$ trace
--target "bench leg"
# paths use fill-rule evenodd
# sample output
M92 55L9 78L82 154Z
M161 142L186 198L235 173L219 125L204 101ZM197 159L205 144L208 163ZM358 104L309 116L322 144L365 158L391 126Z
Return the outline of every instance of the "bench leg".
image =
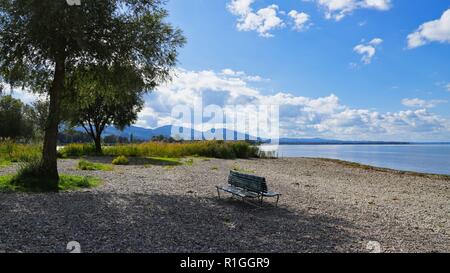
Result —
M217 187L218 198L220 199L221 198L220 193L219 187L218 189Z
M280 196L278 194L277 196L276 207L278 207L278 204Z

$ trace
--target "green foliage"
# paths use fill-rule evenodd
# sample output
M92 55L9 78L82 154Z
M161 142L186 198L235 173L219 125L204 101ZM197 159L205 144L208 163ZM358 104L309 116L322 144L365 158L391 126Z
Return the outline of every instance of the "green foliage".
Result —
M200 141L199 142L171 143L152 142L140 144L115 146L105 148L103 152L107 155L115 156L117 155L136 156L147 157L151 156L158 157L170 157L175 158L191 156L199 156L228 159L258 157L258 148L254 147L250 144L245 142L204 141Z
M112 163L114 165L129 165L129 161L127 157L123 156L119 156L113 160Z
M102 171L109 171L113 170L112 166L106 164L96 163L91 162L84 160L80 160L78 164L78 169L88 171L97 171L95 170Z
M87 156L92 155L96 155L96 152L95 145L91 144L79 144L73 143L75 144L70 144L65 146L59 150L59 156L63 158L69 158Z
M10 175L8 176L0 176L0 192L47 192L47 190L41 188L36 186L38 178L21 177L19 178L16 176ZM76 190L93 188L98 186L101 184L101 180L97 178L89 177L83 177L67 175L61 175L59 183L59 191L72 191ZM41 178L39 184L42 183L46 185L45 178Z
M33 117L35 116L33 108L27 105L23 104L20 100L16 99L11 96L0 96L0 138L23 139L30 140L34 135L34 122Z
M116 65L109 67L92 67L86 71L76 71L71 82L71 95L67 97L63 107L67 109L65 117L71 127L79 126L83 127L95 143L96 147L97 153L101 153L101 136L105 128L112 125L120 129L130 125L135 122L144 104L142 96L145 92L145 84L140 75L138 70L131 66Z
M245 142L204 141L197 142L171 143L151 142L139 144L120 145L107 147L104 147L103 154L110 156L118 156L122 155L130 157L150 157L173 158L178 158L192 156L197 156L229 159L258 157L259 151L258 147L253 146L249 143ZM71 144L64 147L60 150L60 154L64 157L72 157L91 156L95 155L95 147L90 144Z
M170 74L177 61L177 51L186 41L180 30L167 23L168 12L163 8L165 1L157 0L109 0L81 1L81 5L69 5L64 0L0 0L0 80L8 83L13 87L25 87L34 92L48 94L51 102L49 106L45 134L42 167L55 182L58 176L56 150L57 131L61 117L61 101L78 91L71 88L78 78L78 73L88 73L95 63L95 67L132 66L138 76L145 85L142 89L148 91L153 90L160 84L170 79ZM127 81L119 77L115 79L122 84ZM111 77L106 82L111 83Z
M28 162L35 161L39 159L41 155L41 149L42 149L40 145L24 144L17 144L10 140L0 142L0 161L19 162Z

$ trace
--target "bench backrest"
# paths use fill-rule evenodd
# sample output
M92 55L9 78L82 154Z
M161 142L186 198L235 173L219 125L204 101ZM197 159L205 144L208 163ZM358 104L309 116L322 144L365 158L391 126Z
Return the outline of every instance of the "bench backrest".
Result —
M230 185L244 189L253 192L259 193L263 192L265 193L269 190L266 183L266 179L263 177L240 173L235 171L230 171L230 174L228 178L228 181Z

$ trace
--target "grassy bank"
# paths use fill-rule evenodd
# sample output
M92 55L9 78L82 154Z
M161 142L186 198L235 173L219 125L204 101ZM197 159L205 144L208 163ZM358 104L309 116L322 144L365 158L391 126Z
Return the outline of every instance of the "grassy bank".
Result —
M147 142L149 143L136 144L109 146L103 148L103 155L110 156L144 157L177 158L191 156L196 156L229 159L258 157L259 149L248 143L244 142L205 141L197 142L175 143ZM89 144L71 144L62 148L59 152L61 157L72 157L91 156L95 155L95 149L93 145Z

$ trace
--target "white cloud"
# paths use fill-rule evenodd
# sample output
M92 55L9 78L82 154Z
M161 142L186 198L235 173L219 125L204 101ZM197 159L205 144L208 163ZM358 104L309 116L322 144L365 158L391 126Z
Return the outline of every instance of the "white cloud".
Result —
M342 19L347 15L353 11L357 9L368 9L385 10L389 10L391 6L391 0L317 0L318 4L324 8L326 13L325 14L327 19L334 19L339 22Z
M440 104L447 103L447 101L445 100L426 100L415 98L412 99L406 98L402 100L402 104L405 106L409 107L424 108L433 108Z
M156 127L174 123L171 113L172 108L180 104L189 106L215 104L226 108L231 105L239 105L244 109L250 108L256 105L280 105L280 117L281 135L289 137L316 137L365 140L442 140L450 138L450 120L430 112L426 108L395 112L382 113L373 110L352 108L347 106L340 101L339 97L333 94L327 96L315 98L299 96L284 92L268 95L253 87L243 74L230 69L222 72L177 70L173 81L161 87L147 97L145 109L141 114L137 125L148 127Z
M266 7L258 10L254 12L251 6L255 0L232 0L227 6L230 12L238 17L237 27L239 31L254 31L258 32L261 37L274 37L270 32L275 29L285 27L284 21L278 16L278 11L279 7L273 4Z
M432 42L450 43L450 8L443 13L440 19L424 23L414 32L408 35L408 49L416 48Z
M296 31L301 31L307 29L309 26L308 22L310 21L310 16L307 14L303 12L299 12L295 10L291 10L288 14L294 21L294 29L298 30Z
M446 90L450 92L450 84L449 82L446 86Z
M354 51L359 54L362 55L362 59L361 59L364 64L369 64L373 61L372 60L376 53L377 48L383 41L383 40L379 38L375 38L368 43L366 44L360 44L354 47Z
M27 89L17 88L11 88L10 84L0 83L1 86L0 89L3 93L0 94L6 95L10 95L15 98L18 99L27 104L30 104L38 100L42 100L46 98L46 96L45 95L41 95L34 93Z

